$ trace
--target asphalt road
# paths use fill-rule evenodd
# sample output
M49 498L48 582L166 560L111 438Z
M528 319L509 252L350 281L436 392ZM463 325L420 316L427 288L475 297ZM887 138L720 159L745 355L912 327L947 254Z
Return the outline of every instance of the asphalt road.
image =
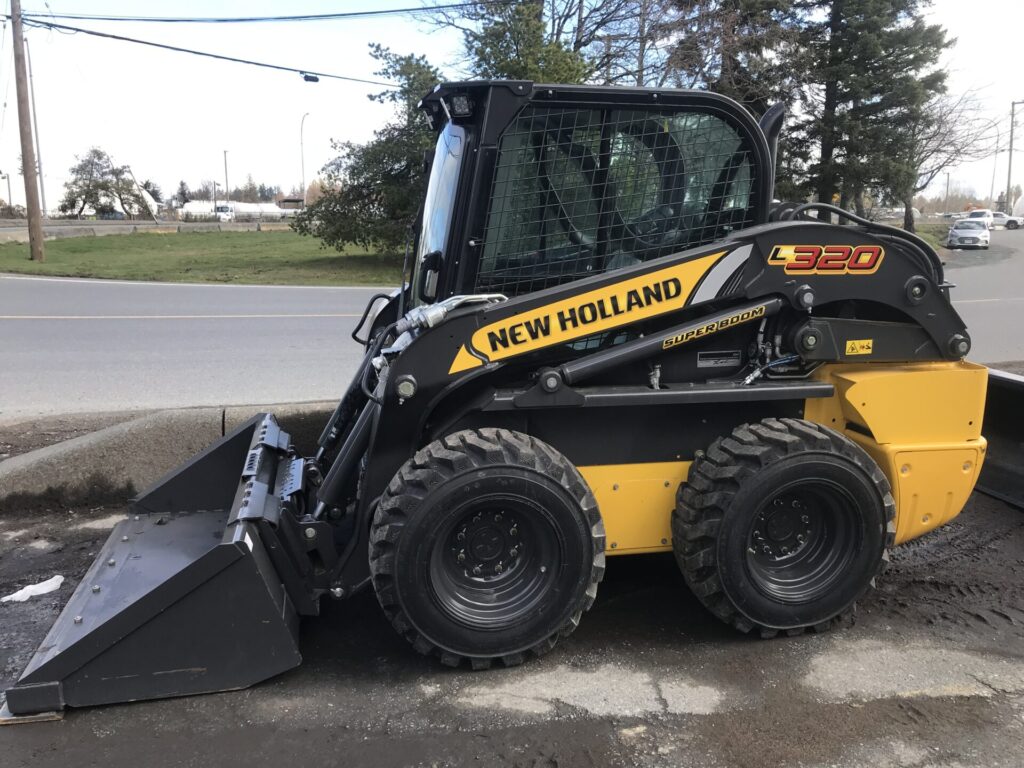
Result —
M44 279L0 276L0 421L41 414L334 399L342 393L361 356L361 348L348 337L371 295L380 288L272 287L146 283L69 279Z
M374 288L314 288L135 283L70 279L43 279L0 276L0 421L43 414L332 399L340 395L360 358L360 348L347 337ZM972 360L989 363L1024 359L1024 334L1017 332L1017 313L1024 310L1024 231L995 231L990 251L956 251L947 256L947 279L957 284L953 300L968 325L973 341Z
M1020 333L1020 314L1024 309L1024 230L994 230L992 234L992 245L988 251L952 251L946 257L946 280L957 284L952 291L955 306L967 324L973 346L970 357L978 362L993 363L1024 360L1024 334Z

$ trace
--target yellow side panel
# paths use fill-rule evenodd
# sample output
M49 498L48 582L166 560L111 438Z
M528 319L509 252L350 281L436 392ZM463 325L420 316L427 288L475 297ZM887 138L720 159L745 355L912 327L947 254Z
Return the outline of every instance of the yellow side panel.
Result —
M918 537L948 522L958 515L970 496L984 460L986 445L984 438L970 443L918 445L880 445L865 436L851 431L848 436L863 447L882 469L890 483L897 509L896 544L902 543Z
M814 378L832 382L837 392L832 398L807 400L806 418L842 430L848 421L869 429L878 444L901 442L923 443L975 440L980 437L988 375L987 367L961 361L929 363L828 365L819 369Z
M615 465L595 465L577 467L596 497L606 530L606 553L610 555L663 551L671 551L671 515L674 508L677 489L687 478L691 461L678 462L661 462Z
M808 400L805 405L805 418L836 429L862 446L881 468L890 482L897 510L896 543L906 542L942 525L958 515L973 490L985 456L986 442L981 433L988 373L984 366L963 362L822 366L815 378L834 383L836 390L834 397Z

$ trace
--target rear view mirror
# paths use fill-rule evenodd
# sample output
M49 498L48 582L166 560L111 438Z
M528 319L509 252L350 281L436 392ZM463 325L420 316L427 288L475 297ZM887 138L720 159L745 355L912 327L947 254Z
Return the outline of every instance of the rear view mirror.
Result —
M437 296L437 282L443 254L439 251L434 251L424 255L421 262L420 267L418 284L416 288L419 299L424 302L432 302Z

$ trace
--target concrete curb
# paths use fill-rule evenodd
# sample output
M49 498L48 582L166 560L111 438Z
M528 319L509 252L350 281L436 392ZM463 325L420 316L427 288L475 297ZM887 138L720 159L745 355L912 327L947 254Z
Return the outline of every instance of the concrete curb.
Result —
M11 458L0 463L0 512L37 504L74 505L92 502L122 500L143 489L182 462L256 413L269 411L274 413L301 453L311 454L324 424L335 406L332 401L273 405L179 409L156 412Z

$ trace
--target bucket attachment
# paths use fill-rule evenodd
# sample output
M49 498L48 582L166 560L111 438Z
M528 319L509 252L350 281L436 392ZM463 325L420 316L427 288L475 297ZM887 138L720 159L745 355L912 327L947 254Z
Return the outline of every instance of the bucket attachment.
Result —
M117 525L16 685L6 692L7 706L17 716L65 708L168 697L242 688L299 665L298 615L267 550L260 528L268 522L255 511L257 500L276 500L275 491L290 482L291 460L284 457L289 438L270 416L260 416L229 434L134 500L135 516Z
M1024 508L1024 377L996 370L990 370L984 418L983 433L988 442L987 454L977 484L978 490L1018 507Z

